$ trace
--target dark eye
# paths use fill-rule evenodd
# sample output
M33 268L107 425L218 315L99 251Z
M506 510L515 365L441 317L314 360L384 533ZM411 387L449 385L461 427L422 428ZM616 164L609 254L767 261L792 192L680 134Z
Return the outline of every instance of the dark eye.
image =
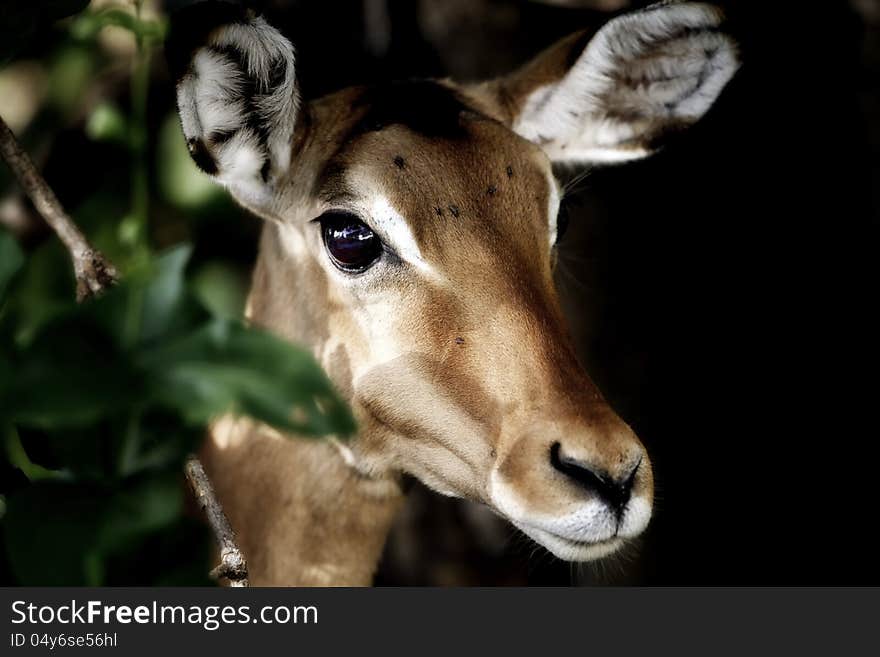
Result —
M355 215L343 212L329 212L319 217L324 243L332 261L340 269L349 273L360 273L366 270L378 260L383 250L382 242L372 229L368 226Z
M570 221L569 208L567 203L563 200L559 209L556 221L556 244L560 244L559 243L567 231Z

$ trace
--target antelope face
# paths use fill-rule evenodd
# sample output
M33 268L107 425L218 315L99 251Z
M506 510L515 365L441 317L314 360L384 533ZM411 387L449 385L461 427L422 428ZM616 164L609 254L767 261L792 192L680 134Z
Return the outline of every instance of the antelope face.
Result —
M363 432L352 448L353 460L374 471L396 470L410 473L441 493L487 502L561 557L582 560L612 549L621 539L641 532L651 512L651 464L636 436L608 407L577 362L560 310L552 277L560 195L547 154L502 123L475 110L455 90L430 82L362 92L370 105L345 137L333 140L346 145L326 163L314 186L315 209L299 220L296 239L306 243L299 251L312 258L328 297L321 305L334 307L321 355L336 380L348 380ZM399 123L398 101L419 117L419 123ZM329 105L360 106L359 96L328 100ZM343 353L349 372L332 370Z
M562 559L586 560L605 555L646 528L651 512L653 489L650 459L635 434L609 407L577 361L552 282L560 191L552 173L551 162L596 163L643 158L660 146L663 137L696 121L706 112L737 67L735 45L718 30L721 16L708 5L673 2L614 19L589 40L582 33L566 39L511 76L473 87L428 81L346 90L299 108L292 46L261 18L230 11L212 25L200 20L202 40L178 57L178 99L183 129L196 162L226 186L240 202L267 220L250 302L251 319L312 348L357 413L361 428L357 439L341 448L352 466L367 474L409 473L441 493L485 502Z

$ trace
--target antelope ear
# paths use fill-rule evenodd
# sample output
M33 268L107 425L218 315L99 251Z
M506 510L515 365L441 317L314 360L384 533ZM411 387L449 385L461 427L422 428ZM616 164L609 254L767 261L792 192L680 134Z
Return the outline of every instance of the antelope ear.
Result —
M299 95L295 72L295 53L291 43L261 17L236 5L223 2L202 2L180 11L174 18L166 49L169 67L176 82L177 104L181 123L191 156L199 167L229 189L238 201L259 214L272 215L276 186L289 170L292 138L299 104Z
M515 132L543 147L554 162L603 163L640 159L660 148L668 135L696 123L709 109L740 65L736 41L720 31L724 15L718 8L702 3L665 2L612 19L593 36L583 33L573 35L551 47L519 71L496 82L499 97L506 103Z

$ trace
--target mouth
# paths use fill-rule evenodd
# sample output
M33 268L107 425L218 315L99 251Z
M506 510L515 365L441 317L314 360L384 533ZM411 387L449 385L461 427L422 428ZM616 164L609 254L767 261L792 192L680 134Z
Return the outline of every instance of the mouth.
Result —
M579 541L570 539L548 531L514 522L515 526L548 550L559 559L572 562L585 562L600 559L613 553L623 546L624 540L619 536L597 541Z

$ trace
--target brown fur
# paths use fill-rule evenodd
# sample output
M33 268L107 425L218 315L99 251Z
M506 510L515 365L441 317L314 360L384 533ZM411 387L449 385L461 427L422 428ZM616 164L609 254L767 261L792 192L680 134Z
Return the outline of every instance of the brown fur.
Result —
M201 17L214 3L200 3L186 10L190 22L174 33L167 47L176 78L181 125L195 162L265 221L248 307L249 321L310 348L353 410L360 427L351 442L311 442L241 420L222 419L213 430L203 455L249 560L254 584L369 584L389 527L402 499L399 478L410 474L440 493L484 502L562 559L581 560L605 556L644 529L652 513L652 466L638 438L605 402L575 356L553 284L558 190L550 164L614 163L643 158L655 151L668 134L703 117L739 66L737 45L722 30L723 15L702 3L665 2L611 21L594 36L581 31L559 42L517 72L492 82L463 86L447 81L417 81L346 89L300 108L293 45L261 17L224 6L214 23ZM385 240L371 266L356 274L336 267L323 241L321 222L340 222L349 214ZM219 20L235 24L201 36Z
M249 304L250 320L312 349L356 413L361 430L350 446L355 462L349 465L332 445L278 437L245 421L221 423L204 450L205 460L249 560L253 584L369 584L388 529L402 498L396 477L411 473L442 492L492 504L488 478L493 468L517 489L522 503L540 514L576 506L586 493L548 465L550 444L562 440L567 451L618 475L643 449L627 426L610 410L576 360L553 286L548 216L550 163L538 147L518 137L500 120L505 114L484 90L467 89L474 111L461 115L462 137L438 138L422 136L399 124L344 140L361 116L355 109L363 90L349 89L311 104L298 128L283 225L266 222ZM409 223L425 260L443 275L435 282L405 268L371 283L369 289L347 288L330 268L316 234L303 238L309 245L296 260L284 248L283 230L318 231L310 222L329 201L357 198L367 188L379 188ZM376 358L370 323L382 322L381 332L395 353ZM650 498L650 467L641 467L637 489ZM370 315L374 297L386 304Z

